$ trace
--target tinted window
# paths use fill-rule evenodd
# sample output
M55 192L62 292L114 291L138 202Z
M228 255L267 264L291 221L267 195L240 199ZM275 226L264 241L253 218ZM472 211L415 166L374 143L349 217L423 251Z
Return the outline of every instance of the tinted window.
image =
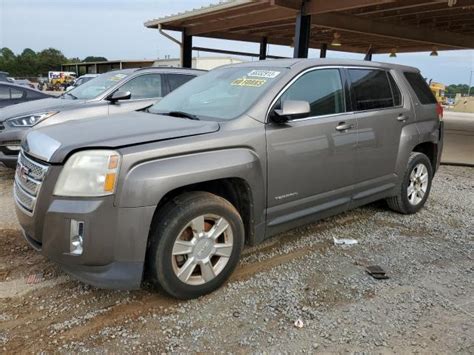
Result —
M27 90L27 97L30 99L37 99L46 97L42 93L35 91L31 90Z
M173 74L168 74L167 76L169 81L170 91L174 91L174 90L190 80L194 78L195 77L191 75Z
M395 81L390 73L387 73L387 74L390 84L392 90L392 94L394 99L394 106L399 106L402 104L401 99L401 93Z
M421 104L433 104L437 103L436 99L431 91L431 90L426 82L419 73L409 72L405 72L404 74L407 80L414 91L417 97Z
M390 107L394 106L392 94L389 82L385 70L357 69L349 69L349 73L352 83L352 88L355 101L355 110L361 111L366 110Z
M285 100L302 100L310 102L311 111L309 116L317 116L344 112L344 102L343 89L339 70L335 69L325 69L323 70L314 70L303 75L292 84L280 98L280 103Z
M131 99L136 99L157 98L162 96L161 75L157 74L151 74L147 75L142 75L132 79L123 85L120 89L120 91L127 91L131 92Z
M0 85L0 100L6 100L10 99L10 91L8 87L6 86Z

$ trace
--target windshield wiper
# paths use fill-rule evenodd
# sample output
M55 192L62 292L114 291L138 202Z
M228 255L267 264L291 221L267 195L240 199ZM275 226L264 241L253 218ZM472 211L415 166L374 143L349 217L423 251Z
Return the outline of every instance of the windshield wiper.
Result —
M186 112L180 111L170 111L172 112L161 113L159 114L175 117L187 118L193 120L201 120L197 116Z

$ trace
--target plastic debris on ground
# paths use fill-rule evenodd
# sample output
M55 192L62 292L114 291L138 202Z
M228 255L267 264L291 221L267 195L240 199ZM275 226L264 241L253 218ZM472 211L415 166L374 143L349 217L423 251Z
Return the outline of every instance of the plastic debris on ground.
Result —
M299 328L303 328L304 324L302 319L297 319L294 324L295 327Z
M383 269L378 265L371 265L366 268L366 272L374 278L377 279L386 279L390 278L386 275L386 271Z
M334 241L334 245L353 245L358 244L358 241L354 239L346 238L342 238L338 239L334 237L333 239Z

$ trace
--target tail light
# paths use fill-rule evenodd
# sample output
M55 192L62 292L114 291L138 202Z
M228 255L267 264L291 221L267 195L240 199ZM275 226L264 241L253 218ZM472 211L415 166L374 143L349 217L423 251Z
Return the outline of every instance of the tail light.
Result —
M444 111L443 106L439 103L437 103L436 106L436 110L439 120L442 120L443 118Z

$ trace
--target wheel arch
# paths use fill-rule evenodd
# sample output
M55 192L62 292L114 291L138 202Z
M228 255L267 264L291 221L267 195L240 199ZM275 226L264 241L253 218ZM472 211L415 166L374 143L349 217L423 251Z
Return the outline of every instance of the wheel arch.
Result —
M170 157L143 162L136 165L128 171L122 179L123 183L119 189L115 203L122 208L130 208L148 206L155 206L155 214L166 201L180 193L187 191L205 191L210 192L229 200L241 214L246 230L246 243L253 244L263 239L265 215L265 191L264 166L255 152L244 148L234 148L225 150L201 152L187 155ZM150 220L150 228L155 219Z

